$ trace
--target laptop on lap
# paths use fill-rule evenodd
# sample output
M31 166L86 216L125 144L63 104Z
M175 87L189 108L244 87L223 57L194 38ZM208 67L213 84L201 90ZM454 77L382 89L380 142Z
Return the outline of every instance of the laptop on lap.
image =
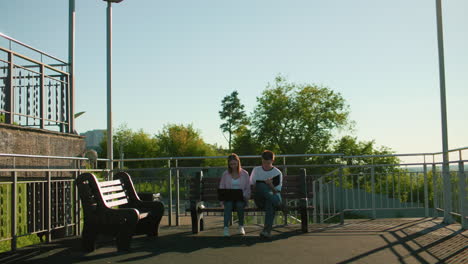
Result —
M240 189L218 189L218 200L221 201L241 201L244 199L242 190Z

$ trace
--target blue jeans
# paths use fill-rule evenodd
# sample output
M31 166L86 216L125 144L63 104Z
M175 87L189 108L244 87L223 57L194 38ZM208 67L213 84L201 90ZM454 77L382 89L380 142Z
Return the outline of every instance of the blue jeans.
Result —
M268 185L264 183L256 183L255 190L255 195L254 200L257 207L261 209L265 210L265 219L264 230L271 232L273 224L275 215L275 207L278 207L281 203L281 197L279 193L273 195L273 193Z
M246 204L244 201L224 201L224 227L228 227L231 219L233 207L234 206L238 213L239 225L242 226L244 225L244 208Z

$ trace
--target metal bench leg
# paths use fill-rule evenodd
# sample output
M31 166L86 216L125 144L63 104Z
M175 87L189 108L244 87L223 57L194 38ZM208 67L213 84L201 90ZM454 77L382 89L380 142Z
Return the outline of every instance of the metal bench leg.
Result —
M95 250L95 244L97 236L98 231L96 226L95 225L93 226L89 224L88 225L86 221L85 222L82 233L82 246L84 251L87 252L91 252Z

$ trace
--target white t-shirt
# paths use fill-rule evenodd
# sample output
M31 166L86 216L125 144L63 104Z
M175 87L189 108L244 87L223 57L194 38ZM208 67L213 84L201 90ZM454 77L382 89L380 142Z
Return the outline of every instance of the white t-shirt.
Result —
M255 184L257 180L262 181L277 176L281 177L279 178L280 180L279 185L275 186L276 191L281 191L282 185L283 177L282 173L278 168L274 167L270 170L264 170L262 166L258 166L253 169L251 175L250 182L251 180L251 185Z
M240 178L234 179L233 177L232 180L232 189L241 189L240 182Z

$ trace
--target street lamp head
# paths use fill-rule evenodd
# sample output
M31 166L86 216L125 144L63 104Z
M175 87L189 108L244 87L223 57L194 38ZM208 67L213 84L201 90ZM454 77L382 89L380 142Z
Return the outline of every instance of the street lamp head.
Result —
M102 1L113 3L119 3L123 1L124 0L104 0Z

